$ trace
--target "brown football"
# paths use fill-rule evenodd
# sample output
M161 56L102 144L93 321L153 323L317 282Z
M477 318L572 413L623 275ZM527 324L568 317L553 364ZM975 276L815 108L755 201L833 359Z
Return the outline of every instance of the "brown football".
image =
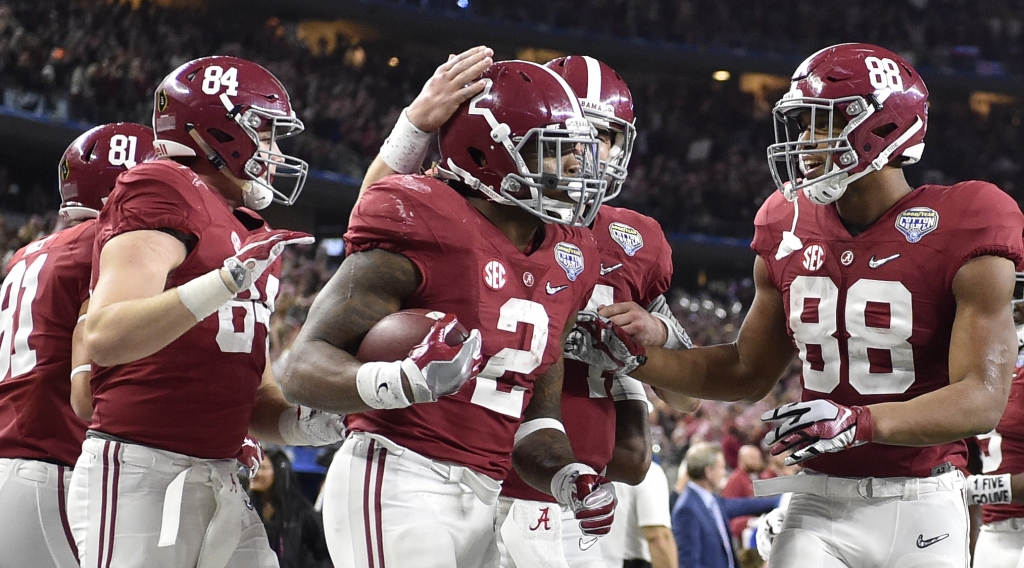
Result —
M435 323L444 316L444 312L425 309L407 309L387 315L375 324L363 339L357 353L357 358L362 362L379 361L396 361L405 359L413 348L421 343ZM461 344L468 338L469 333L461 324L457 324L448 334L445 339L446 344L453 346Z

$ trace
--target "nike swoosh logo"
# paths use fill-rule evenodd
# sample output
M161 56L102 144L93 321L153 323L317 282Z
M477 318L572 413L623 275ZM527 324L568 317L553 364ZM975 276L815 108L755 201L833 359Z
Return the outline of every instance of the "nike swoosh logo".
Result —
M622 267L624 265L621 263L620 263L607 267L601 264L600 271L600 275L603 276L608 274Z
M594 536L595 537L581 537L579 540L579 547L581 551L586 551L598 542L598 537Z
M898 253L888 257L876 260L873 255L869 260L869 268L873 269L877 268L890 261L897 259L901 255Z
M383 383L379 384L376 390L378 395L379 397L382 389L385 391L389 391L389 387L388 383Z
M545 289L548 294L551 295L555 294L567 288L569 285L564 285L552 287L550 281L546 283Z
M922 549L928 547L949 537L948 533L931 538L927 539L923 539L923 534L919 535L916 543L917 547Z

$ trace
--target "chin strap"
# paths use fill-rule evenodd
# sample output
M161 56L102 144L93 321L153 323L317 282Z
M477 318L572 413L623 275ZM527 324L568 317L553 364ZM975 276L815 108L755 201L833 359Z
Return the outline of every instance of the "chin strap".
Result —
M252 181L247 181L239 179L231 172L223 158L204 141L192 124L188 124L184 128L203 151L209 161L226 177L241 189L243 196L243 204L247 207L254 210L262 210L269 206L273 200L273 194Z
M803 243L795 234L795 230L797 226L799 215L799 198L795 194L792 200L794 208L794 215L791 230L783 232L781 241L775 257L777 261L788 256L794 252L803 248Z

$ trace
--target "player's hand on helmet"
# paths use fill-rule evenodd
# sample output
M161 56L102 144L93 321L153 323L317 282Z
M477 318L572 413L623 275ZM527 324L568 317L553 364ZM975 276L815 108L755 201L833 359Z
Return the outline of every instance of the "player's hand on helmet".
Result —
M463 343L453 346L448 345L445 340L451 330L460 324L453 314L445 314L432 327L421 343L411 350L408 357L401 364L402 372L408 380L413 396L413 402L418 403L435 401L444 396L456 393L465 383L479 372L483 361L481 351L482 339L478 329L470 331L469 336Z
M765 562L769 559L770 552L775 539L781 531L785 517L786 509L782 507L779 507L762 516L756 522L755 542L758 553Z
M583 463L574 463L563 467L552 479L552 494L560 504L567 506L573 511L575 517L580 523L581 530L585 535L594 536L604 535L609 532L614 519L614 511L617 504L617 498L611 481Z
M871 413L867 407L842 405L828 400L821 399L787 404L762 414L762 420L771 423L772 428L765 437L765 441L770 447L770 453L776 456L788 451L794 452L785 459L786 465L795 465L825 453L838 452L851 447L855 447L871 441L873 436L873 423Z
M280 433L286 444L297 446L322 446L331 444L345 439L346 431L342 416L299 405L287 409L280 415L278 425Z
M997 475L973 475L968 477L966 481L966 498L969 505L1010 504L1012 499L1011 480L1011 473Z
M262 233L254 233L248 236L235 255L226 259L223 265L229 276L235 293L241 292L248 289L282 253L286 246L294 244L310 244L314 242L314 237L304 232L285 230L273 230Z
M408 119L415 127L425 132L433 132L442 126L455 112L461 104L478 94L484 89L485 83L479 79L481 75L493 62L493 50L484 46L477 46L457 55L450 55L448 61L437 68L432 76L425 84L422 90L407 109Z
M247 435L244 439L236 458L242 465L249 480L254 478L259 470L261 463L265 456L265 453L259 440L251 436Z
M568 336L564 348L565 356L604 370L626 375L647 362L646 349L621 328L608 319L603 317L592 311L580 311L574 327Z

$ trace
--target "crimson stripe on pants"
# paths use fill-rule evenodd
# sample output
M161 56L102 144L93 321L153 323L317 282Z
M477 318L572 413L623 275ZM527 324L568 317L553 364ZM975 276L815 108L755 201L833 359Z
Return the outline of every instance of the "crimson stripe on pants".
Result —
M110 567L112 560L116 519L119 478L120 462L119 456L121 448L121 443L115 443L113 457L113 480L109 533L107 557L106 568Z
M370 511L369 507L370 501L370 495L373 463L373 457L375 450L375 441L370 440L368 446L366 461L366 469L364 477L363 508L364 527L368 561L370 568L375 568L373 552Z
M77 547L70 529L67 513L67 509L64 482L65 472L64 466L58 466L58 509L61 522L68 544L77 563L80 563Z
M97 548L96 550L97 568L102 568L103 555L104 549L104 537L106 525L107 495L107 482L109 463L108 450L111 442L107 441L103 443L103 461L101 491L100 523L99 527Z
M382 509L381 499L385 461L387 453L387 448L381 448L378 460L375 495L374 498L374 504L376 516L376 523L377 545L381 568L385 568L385 564L383 544Z

